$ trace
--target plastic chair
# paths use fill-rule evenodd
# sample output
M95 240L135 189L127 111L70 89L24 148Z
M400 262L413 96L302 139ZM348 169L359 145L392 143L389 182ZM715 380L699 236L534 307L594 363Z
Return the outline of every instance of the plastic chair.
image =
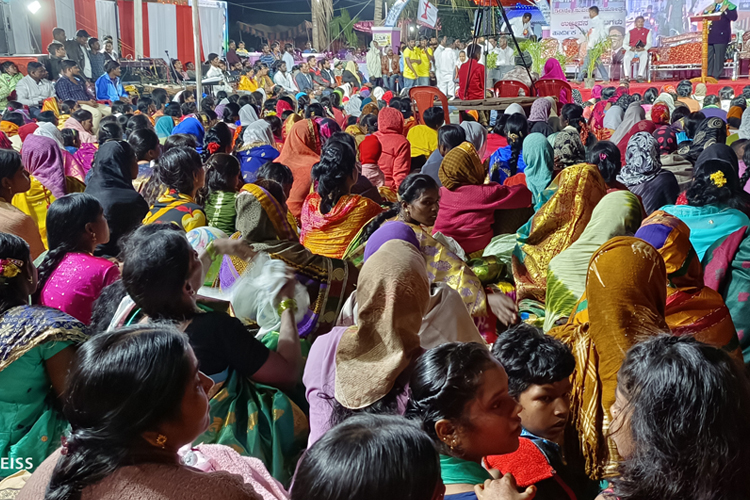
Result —
M515 80L500 80L493 85L493 90L496 97L510 97L531 96L531 92L528 86L527 86L522 82Z
M540 79L534 83L536 90L537 96L542 97L551 96L559 99L559 103L566 102L573 102L572 86L569 83L558 79ZM560 100L561 95L565 98Z
M444 112L445 124L450 124L448 104L448 99L440 90L435 87L429 86L416 86L409 89L409 96L415 109L415 116L418 123L423 124L422 114L429 108L434 106L435 97L439 100Z

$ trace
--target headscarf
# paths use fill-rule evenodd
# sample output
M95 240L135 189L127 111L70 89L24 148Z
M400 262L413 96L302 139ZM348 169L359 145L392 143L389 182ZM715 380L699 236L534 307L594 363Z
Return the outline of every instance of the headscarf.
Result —
M505 115L521 114L524 116L526 116L522 106L520 104L516 103L512 103L507 106L507 107L504 112Z
M705 119L698 125L693 142L679 150L679 154L694 163L704 150L715 144L725 144L727 136L725 122L721 118L715 117L711 117Z
M370 114L377 115L379 112L379 108L377 104L371 102L363 106L361 111L361 115L365 115Z
M729 126L734 128L738 128L741 123L741 119L744 111L741 107L737 106L731 106L727 114L727 122Z
M243 105L238 113L240 121L240 126L245 127L258 120L259 118L255 109L252 105L248 104ZM282 114L278 114L280 119Z
M651 120L657 125L667 125L671 124L670 117L670 113L667 104L660 102L661 103L654 104L651 109Z
M72 116L65 121L64 128L68 128L73 129L78 131L81 143L98 143L97 138L92 134L83 128L82 124Z
M547 331L554 327L560 319L570 317L578 301L585 291L586 279L589 261L599 247L613 237L632 235L638 230L642 220L642 206L637 196L629 191L619 190L605 195L593 210L590 221L579 238L569 248L552 258L548 267L544 330Z
M381 87L377 87L372 91L372 95L376 101L380 101L383 97L385 93L384 89Z
M427 311L430 297L430 287L424 258L413 244L398 240L385 242L363 265L358 280L357 292L358 308L358 326L348 328L341 338L336 353L335 399L348 409L360 409L375 403L389 393L398 377L412 362L421 351L418 333L421 327L423 317Z
M359 117L362 113L361 109L362 107L362 103L361 99L357 96L352 96L346 104L344 104L344 110L348 116L352 116Z
M27 172L32 175L56 198L60 198L66 194L65 167L61 149L53 139L31 134L24 143L21 153L23 164Z
M46 137L53 139L57 143L60 148L64 148L63 142L63 138L60 130L54 124L46 122L38 122L38 128L34 131L34 135Z
M610 435L611 414L610 408L614 402L617 385L617 374L629 348L643 338L669 331L665 321L666 287L666 272L663 259L651 245L637 238L620 236L609 240L596 251L589 263L585 291L567 325L550 330L548 334L570 346L576 359L576 368L572 376L573 386L570 423L577 431L578 443L572 442L566 444L582 450L585 461L585 471L590 477L598 479L615 474L620 457Z
M564 72L561 67L560 63L556 58L551 58L546 61L544 66L542 75L539 79L555 79L562 80L568 82Z
M610 140L617 145L625 136L635 124L645 119L645 112L639 102L633 102L628 107L619 126L615 130Z
M661 159L659 153L657 140L650 134L646 132L639 132L629 139L626 151L625 163L617 177L618 181L629 187L644 183L655 178L661 169Z
M574 88L572 91L574 103L579 104L577 105L583 106L583 99L580 90Z
M602 85L596 84L591 90L591 98L594 99L601 99L601 98L603 87Z
M174 127L171 135L182 134L186 134L193 135L197 140L199 147L203 144L205 134L204 127L196 117L188 117Z
M673 112L675 108L674 99L669 93L663 92L655 99L653 105L664 102L668 106L670 117L672 112Z
M547 122L552 105L550 101L546 99L538 99L533 102L528 119L529 122Z
M364 253L364 260L365 262L378 250L387 242L393 240L400 240L412 244L418 251L420 248L419 242L413 229L405 223L398 221L387 221L369 237L366 243Z
M612 135L610 131L606 137L605 134L604 120L606 112L616 107L617 106L612 106L610 102L605 100L601 100L594 105L593 108L587 108L584 111L584 119L585 117L585 111L591 109L591 114L589 120L592 130L598 140L605 140ZM607 110L607 106L611 107Z
M554 193L550 198L517 233L517 243L513 252L513 275L516 286L516 301L529 298L543 302L545 297L547 285L547 268L551 259L569 246L579 238L589 221L594 208L607 191L607 186L596 166L582 163L567 168L555 177L549 187Z
M554 163L556 168L561 169L586 161L585 154L585 149L583 144L577 131L568 130L567 127L556 135L554 142Z
M249 146L253 147L263 145L275 145L275 141L270 123L265 120L258 120L243 128L243 146Z
M471 142L480 158L484 156L488 134L487 129L477 122L469 122L465 121L459 125L464 129L466 137L466 141Z
M537 210L547 201L547 197L543 196L548 186L552 180L554 167L554 154L553 149L543 134L537 133L531 133L523 141L522 153L524 162L526 165L524 172L527 186L532 194L534 209Z
M311 183L311 172L313 165L320 160L321 140L318 126L313 120L305 119L293 124L280 155L274 162L286 165L292 170L294 181L288 202L289 209L295 217L299 217L305 197L310 193Z
M157 135L161 140L170 136L175 126L173 117L169 116L162 116L157 120L155 128Z
M294 113L290 115L284 122L282 129L282 142L285 142L294 124L303 119L299 114Z
M626 157L626 151L630 138L637 133L642 132L647 132L650 134L654 132L657 127L651 120L643 120L638 122L630 128L630 129L620 141L616 143L623 159Z
M321 144L325 144L332 135L337 132L341 131L340 127L336 121L330 118L316 118L315 120L319 127Z
M703 101L707 94L707 87L705 83L698 83L695 87L695 92L694 90L693 98L699 102L702 107L703 105Z
M670 126L665 125L655 130L652 135L656 140L659 147L659 155L667 155L673 153L677 148L677 141L675 132Z
M612 106L605 114L603 122L603 128L615 131L622 122L624 114L624 110L618 106Z
M294 111L293 107L290 103L283 99L278 99L275 108L276 114L280 119L284 111ZM250 105L245 105L248 106Z
M39 126L35 123L31 123L21 126L18 130L18 134L23 142L26 138L26 137L34 132Z
M230 103L231 102L227 99L229 98L223 98L218 104L214 110L214 112L218 115L216 116L222 117L223 115L223 110L225 109L226 105Z
M359 72L357 64L353 61L351 60L349 61L348 61L345 67L345 71L349 71L353 76L357 82L357 86L360 87L361 86L361 82L359 76Z
M443 186L449 190L454 190L459 187L466 185L482 185L487 174L486 170L472 143L465 141L447 153L440 166L438 174L440 180Z
M664 259L667 275L666 321L674 335L690 334L695 336L697 340L725 350L733 354L738 361L742 359L737 334L728 309L719 293L705 286L703 267L690 240L690 229L682 220L663 211L656 211L645 220L635 235L654 246Z
M741 119L741 124L738 131L738 139L750 139L750 106L748 106L743 113Z

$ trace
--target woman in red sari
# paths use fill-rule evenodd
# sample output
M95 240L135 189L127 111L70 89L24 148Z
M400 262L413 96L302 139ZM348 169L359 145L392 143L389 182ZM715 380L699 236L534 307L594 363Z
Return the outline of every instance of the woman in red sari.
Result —
M305 198L310 192L312 182L311 173L313 165L319 161L321 145L318 125L312 120L306 119L297 122L292 126L285 140L284 146L280 155L274 162L288 166L293 173L294 181L287 203L289 211L299 220Z

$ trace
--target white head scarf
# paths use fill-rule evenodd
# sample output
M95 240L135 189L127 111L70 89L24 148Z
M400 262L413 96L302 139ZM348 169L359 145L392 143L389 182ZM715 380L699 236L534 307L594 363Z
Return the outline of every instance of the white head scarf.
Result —
M463 121L460 125L465 131L467 141L473 144L480 158L482 158L485 151L488 133L486 128L477 122L473 122Z
M517 103L511 103L506 109L504 112L505 115L520 114L526 116L526 115L521 105Z
M738 132L739 139L750 139L750 107L747 107L743 113L741 119L741 123Z
M356 96L352 96L346 104L344 104L344 108L347 115L351 116L360 117L361 113L362 102L360 98Z
M244 145L274 145L275 141L270 123L265 120L258 120L245 127L243 134L243 141Z
M54 124L46 122L38 122L38 128L34 131L33 135L41 136L49 138L55 140L60 148L64 147L63 139L62 135L60 131Z
M376 101L380 101L382 98L385 92L382 87L377 87L372 91L372 95Z
M249 104L245 104L239 111L240 125L244 127L249 125L259 119L257 114L253 106Z

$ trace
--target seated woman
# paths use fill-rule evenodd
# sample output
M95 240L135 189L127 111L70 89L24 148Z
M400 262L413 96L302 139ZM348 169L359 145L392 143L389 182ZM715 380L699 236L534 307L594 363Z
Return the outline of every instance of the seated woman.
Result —
M718 498L742 498L750 496L750 487L746 479L746 464L750 462L750 445L747 434L737 431L750 425L750 389L745 375L730 356L718 349L703 344L690 337L660 336L636 345L630 349L618 373L616 398L611 407L612 423L612 439L623 459L618 465L610 489L604 491L599 499L624 498L658 498L666 500L677 500L691 495Z
M97 139L93 130L93 115L88 111L84 109L79 109L73 113L64 123L64 127L78 131L80 140L82 144L91 143L96 143Z
M109 257L117 257L120 251L120 242L123 237L129 234L139 226L148 212L148 204L140 194L133 188L133 182L138 172L138 167L136 157L129 143L122 141L111 141L102 145L97 155L94 169L89 183L86 187L85 193L95 197L104 210L104 215L108 223L110 236L108 242L100 244L96 250L95 255Z
M608 188L608 192L619 190L628 190L627 186L618 181L617 177L620 173L622 169L620 151L614 143L607 141L598 141L590 150L587 156L588 163L597 166L602 177L606 183Z
M475 343L448 343L427 351L417 361L409 382L410 396L406 412L407 417L417 421L434 443L440 455L441 476L446 489L445 500L476 499L475 488L481 492L482 487L489 487L493 476L482 466L484 457L511 453L518 449L522 429L519 414L523 408L510 396L507 373L485 346ZM532 497L537 489L532 486L519 495L511 475L498 480L510 483L509 499Z
M175 224L186 232L206 225L206 219L202 207L195 202L195 197L199 189L203 188L205 181L205 173L200 156L195 150L187 147L176 147L166 152L160 159L156 173L160 182L167 188L167 192L161 195L143 220L143 224L164 223Z
M704 285L703 267L690 242L690 230L686 224L679 219L662 211L656 211L645 221L634 235L653 245L664 259L668 278L667 289L666 321L674 335L693 335L697 340L724 349L739 361L742 359L737 333L728 309L719 293Z
M276 479L287 481L294 464L289 461L300 449L306 435L306 423L302 418L296 427L294 421L300 410L276 388L291 389L299 382L302 364L299 338L294 318L294 280L289 280L274 299L281 320L276 351L270 351L240 320L220 311L197 305L196 294L205 281L205 274L214 258L220 255L236 255L246 260L254 254L245 243L239 240L217 239L199 256L190 246L184 232L170 224L158 224L140 227L128 240L123 252L122 283L113 285L120 294L112 294L107 303L97 303L97 307L118 308L110 322L110 329L149 319L153 321L166 320L181 323L203 371L224 387L211 402L212 427L198 442L230 444L244 454L262 459ZM248 427L248 421L225 419L231 407L240 407L246 416L258 411L257 427ZM274 402L267 406L261 400Z
M551 143L554 149L554 163L555 169L560 170L564 169L570 166L586 162L586 151L584 145L581 141L580 136L576 131L568 129L565 129L554 135L554 141ZM553 137L549 135L548 141Z
M408 396L407 387L409 368L421 353L419 332L430 301L430 286L424 260L412 241L392 240L382 245L364 264L357 283L359 309L357 326L336 327L328 334L317 339L311 348L303 377L307 399L310 405L310 444L314 443L330 428L355 413L403 414Z
M371 219L383 210L379 205L364 197L349 194L353 185L357 182L356 153L349 145L338 141L331 141L323 148L320 160L313 168L312 177L317 191L307 196L302 209L300 231L300 242L316 254L341 259L349 245L361 228Z
M300 244L298 236L287 218L286 198L281 184L270 180L263 180L253 184L246 184L238 194L235 205L237 211L236 226L238 231L231 239L242 239L252 246L254 251L265 252L272 258L282 260L295 270L298 281L305 286L310 298L310 307L303 320L297 324L301 337L314 339L319 335L327 333L333 326L346 299L351 293L356 283L358 272L354 265L345 261L316 255ZM247 268L247 262L239 258L224 258L219 276L221 290L228 290Z
M363 414L351 418L332 429L305 453L299 464L291 494L291 500L307 500L314 497L318 500L381 500L398 492L398 496L412 500L434 500L444 489L440 476L440 467L437 454L431 441L425 434L401 417ZM352 474L341 475L341 471L357 470L366 467L369 473L358 477ZM401 472L408 469L412 472L406 475Z
M548 266L545 305L544 330L547 331L568 318L585 290L588 265L593 254L606 242L613 237L631 235L637 231L642 221L643 208L637 196L624 189L624 191L614 191L606 195L597 203L592 212L591 218L579 238L566 249L552 258Z
M81 182L71 177L66 177L62 151L54 140L46 137L30 135L25 142L21 157L26 171L30 174L31 182L31 188L24 192L17 193L13 198L13 205L32 218L38 227L42 241L46 248L47 244L46 214L50 205L55 199L70 193L81 192L86 188Z
M528 133L528 124L525 115L521 113L514 113L507 118L505 125L504 134L508 141L508 145L495 151L490 157L490 180L499 184L503 184L510 178L524 172L526 166L523 160L522 153L522 148L523 142ZM519 176L520 179L516 178L511 184L523 184L524 176ZM548 102L544 98L538 101Z
M206 186L203 190L202 196L205 200L206 226L215 227L229 236L236 231L235 224L236 215L235 202L237 194L243 183L241 176L239 161L233 155L222 153L214 153L208 160L205 166Z
M32 259L33 261L46 250L42 241L39 229L33 218L12 205L11 202L16 194L24 193L30 189L31 183L29 175L24 168L19 154L12 150L0 149L0 232L13 234L23 239L29 245Z
M23 469L34 469L58 447L67 423L57 409L57 399L62 394L70 362L74 356L76 346L88 339L89 331L85 324L58 310L40 306L29 306L29 296L36 291L36 270L30 257L28 245L17 236L0 232L0 330L3 334L0 350L0 414L3 420L4 431L0 436L0 460L7 465L0 469L0 480Z
M153 130L147 129L142 129L131 133L128 137L128 142L132 148L136 156L138 167L138 175L133 181L133 186L138 192L142 191L144 186L153 174L154 170L154 166L161 154L160 142L157 134Z
M544 304L547 287L547 269L552 258L567 248L578 239L589 222L594 208L606 193L606 185L595 166L582 163L564 169L547 188L553 193L549 199L517 233L517 242L513 253L512 264L517 300L531 299Z
M547 137L553 133L553 128L549 125L550 111L553 105L551 101L547 99L537 99L532 104L528 119L528 123L529 133L540 133Z
M294 184L288 200L289 211L299 220L303 203L310 192L312 183L311 174L313 166L320 161L321 142L319 128L315 120L300 120L293 124L289 130L281 153L274 161L288 166L292 171L294 178ZM403 141L407 140L402 136Z
M496 210L507 210L527 207L531 207L531 192L524 186L503 186L493 182L485 185L484 181L487 173L479 158L473 145L467 141L446 154L440 168L439 174L443 187L440 188L441 208L434 226L434 232L439 232L456 240L467 254L479 252L485 248L492 238Z
M208 394L214 382L199 370L199 362L185 335L175 328L163 324L156 327L141 325L100 334L82 346L71 373L66 393L64 413L71 423L71 432L59 450L43 462L17 497L23 500L41 500L49 495L58 498L145 498L159 491L163 499L191 498L205 500L218 497L230 499L256 499L260 496L237 475L220 471L207 473L183 464L177 454L180 448L193 442L209 425L207 414L209 403Z
M252 183L256 181L258 169L265 163L274 161L279 157L280 153L275 147L276 141L273 134L271 126L267 120L257 120L244 127L241 138L241 145L236 146L236 153L241 165L243 183Z
M526 185L532 194L532 202L535 211L539 209L549 198L554 193L547 189L556 174L554 162L554 151L544 135L540 133L532 133L523 141L523 159L526 166L524 173Z
M678 147L676 130L668 125L664 125L655 130L652 134L658 143L661 160L662 168L674 174L678 184L679 190L682 194L687 189L692 181L694 169L692 163L677 152Z
M650 214L661 207L667 205L671 205L676 201L679 194L679 188L674 174L661 168L660 156L656 139L648 132L638 132L630 138L626 151L625 163L616 179L624 184L629 190L640 197L643 203L646 214Z
M662 207L664 211L681 219L690 229L690 240L698 256L701 260L709 247L717 240L745 226L750 226L750 220L746 214L747 206L738 176L738 160L731 148L723 144L713 144L700 155L695 165L694 178L686 193L687 205L669 205Z
M579 435L577 441L566 441L565 446L572 453L582 454L585 460L587 474L594 480L615 474L619 458L610 433L612 419L610 409L615 400L618 370L628 349L637 342L654 335L669 331L665 319L667 277L663 258L651 245L637 238L620 236L609 240L594 253L588 268L585 294L581 298L566 325L551 329L548 334L562 341L572 348L576 361L576 369L572 377L573 387L570 423Z
M117 264L107 259L93 256L98 244L107 244L110 237L109 227L102 207L95 197L87 194L75 193L59 198L51 205L47 215L49 249L38 269L38 294L35 298L36 302L42 305L58 309L74 317L85 324L90 324L93 305L104 288L120 278L120 272Z

